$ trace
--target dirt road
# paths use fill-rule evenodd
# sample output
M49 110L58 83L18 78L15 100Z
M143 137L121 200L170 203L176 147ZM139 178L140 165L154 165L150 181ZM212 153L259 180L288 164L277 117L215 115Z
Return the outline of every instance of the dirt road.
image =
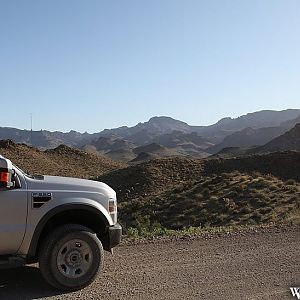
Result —
M177 241L173 240L120 246L115 252L114 256L106 255L104 274L93 284L84 290L68 294L64 294L51 290L42 279L37 268L33 266L7 271L0 271L0 299L6 300L13 299L146 299L289 299L297 299L292 297L289 287L293 286L300 287L300 226L263 229L248 232L214 235L209 235Z

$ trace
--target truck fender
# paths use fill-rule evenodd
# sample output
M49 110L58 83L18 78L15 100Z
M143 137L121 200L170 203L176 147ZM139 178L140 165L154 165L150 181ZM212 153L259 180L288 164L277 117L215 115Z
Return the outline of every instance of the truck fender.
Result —
M57 206L46 213L41 219L37 225L34 231L31 241L29 249L26 257L30 259L36 256L36 252L41 234L45 226L50 219L56 215L60 213L75 210L82 210L91 212L95 214L108 226L110 225L109 222L104 214L97 208L93 206L88 204L76 203L68 203L70 204L65 204Z

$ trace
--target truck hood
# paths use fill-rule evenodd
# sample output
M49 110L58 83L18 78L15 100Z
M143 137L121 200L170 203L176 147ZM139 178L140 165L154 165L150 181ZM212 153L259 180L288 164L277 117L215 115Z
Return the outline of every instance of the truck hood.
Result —
M88 192L93 192L103 194L110 198L114 198L116 194L114 190L104 183L90 180L80 179L67 177L49 176L37 176L32 178L28 178L27 182L28 186L28 189L33 190L61 191L65 191Z

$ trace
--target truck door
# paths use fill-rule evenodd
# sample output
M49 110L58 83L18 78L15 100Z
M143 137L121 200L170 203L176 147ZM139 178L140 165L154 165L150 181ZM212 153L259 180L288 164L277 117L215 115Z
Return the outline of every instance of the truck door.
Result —
M21 245L25 232L26 227L27 211L27 190L26 183L24 177L20 171L16 170L16 175L19 179L19 187L15 188L7 189L0 189L0 255L11 254L15 254Z

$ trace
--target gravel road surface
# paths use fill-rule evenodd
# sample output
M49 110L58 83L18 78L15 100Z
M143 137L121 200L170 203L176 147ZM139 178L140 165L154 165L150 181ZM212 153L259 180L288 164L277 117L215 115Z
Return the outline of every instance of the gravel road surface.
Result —
M276 227L233 233L214 234L180 239L166 239L149 242L123 245L117 248L113 256L107 254L105 258L105 266L103 274L92 285L81 291L65 294L52 290L43 280L36 265L12 270L0 270L0 299L6 300L13 299L123 299L255 299L293 299L289 287L300 287L300 225L286 227Z

